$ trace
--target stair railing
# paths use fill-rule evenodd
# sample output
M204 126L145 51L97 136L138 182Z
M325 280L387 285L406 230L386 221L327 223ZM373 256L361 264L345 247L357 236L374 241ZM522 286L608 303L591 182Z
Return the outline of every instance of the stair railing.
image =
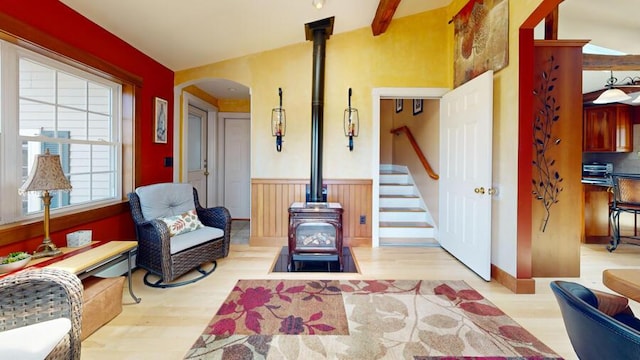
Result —
M401 133L405 133L413 148L426 171L430 178L437 180L439 179L439 175L434 172L426 158L420 148L412 134L410 130L407 126L403 126L392 130L390 132L398 136Z

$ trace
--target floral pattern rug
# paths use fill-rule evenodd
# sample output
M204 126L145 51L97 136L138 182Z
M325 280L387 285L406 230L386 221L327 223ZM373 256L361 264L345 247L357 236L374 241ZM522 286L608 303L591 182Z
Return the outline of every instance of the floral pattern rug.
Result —
M186 355L186 359L410 359L416 360L443 359L561 359L554 352L463 281L404 280L240 280L201 335Z

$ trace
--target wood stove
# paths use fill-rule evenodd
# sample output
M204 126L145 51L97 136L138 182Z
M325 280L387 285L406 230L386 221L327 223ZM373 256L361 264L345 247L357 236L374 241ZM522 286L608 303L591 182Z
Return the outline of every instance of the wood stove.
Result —
M311 127L311 168L308 203L294 202L289 209L288 250L289 254L288 271L296 271L296 262L305 261L339 261L339 271L343 271L342 246L342 218L343 210L341 204L326 202L326 196L323 192L322 175L322 151L325 57L326 43L333 31L334 17L324 19L305 24L305 39L313 41L313 57Z
M339 271L343 272L343 262L342 251L343 247L342 228L342 219L343 209L339 203L330 203L294 202L288 210L289 214L288 245L289 256L288 271L296 271L298 262L311 261L337 261L339 265Z

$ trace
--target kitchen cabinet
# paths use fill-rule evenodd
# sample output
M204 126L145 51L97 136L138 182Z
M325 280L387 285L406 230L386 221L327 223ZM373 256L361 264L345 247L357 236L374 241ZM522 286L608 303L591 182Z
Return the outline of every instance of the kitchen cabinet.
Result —
M629 152L633 151L633 126L631 116L631 106L623 104L611 104L599 106L591 106L583 108L583 152Z
M584 243L593 244L608 244L610 240L609 211L609 203L611 199L611 194L608 186L591 185L583 184L584 202L584 233L582 238Z
M609 220L609 204L612 200L611 187L598 185L583 184L583 227L582 242L589 244L609 244L611 240L611 232ZM637 237L640 233L638 227L639 219L632 213L622 213L620 216L620 230L621 236L628 237L632 236Z

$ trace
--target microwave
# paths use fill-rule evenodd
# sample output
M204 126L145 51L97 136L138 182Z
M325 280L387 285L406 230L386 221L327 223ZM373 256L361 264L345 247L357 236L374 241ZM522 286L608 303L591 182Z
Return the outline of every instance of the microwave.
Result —
M608 184L611 182L610 178L610 174L613 173L613 163L584 163L582 166L582 182L592 184Z

